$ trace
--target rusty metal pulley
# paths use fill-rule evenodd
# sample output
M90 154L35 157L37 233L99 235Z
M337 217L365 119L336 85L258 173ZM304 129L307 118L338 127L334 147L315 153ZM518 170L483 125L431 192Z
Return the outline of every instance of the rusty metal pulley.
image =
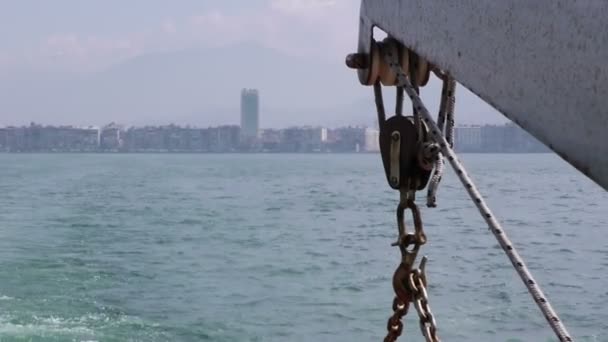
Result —
M419 142L424 142L428 141L428 130L424 124L421 125L421 133L418 134L413 116L394 116L381 123L379 142L382 159L386 177L390 187L396 190L421 190L425 188L429 180L431 174L431 170L427 168L423 168L420 162L420 152L424 145Z
M357 53L346 56L346 63L350 68L357 69L364 75L365 85L373 85L378 81L387 86L393 86L397 85L397 76L392 67L387 63L383 57L383 52L388 52L393 53L398 56L397 60L400 67L409 77L413 73L419 86L425 86L429 81L432 68L431 64L424 58L413 51L407 48L393 38L387 37L383 41L379 42L372 40L369 54Z
M426 85L429 81L431 68L430 64L423 58L407 48L393 38L387 37L381 42L372 41L371 49L369 54L352 54L346 57L346 64L367 74L367 85L374 85L378 108L378 119L380 131L379 144L387 180L391 188L404 191L424 189L428 183L433 166L428 150L430 136L427 127L419 118L418 114L414 108L413 116L402 116L403 88L398 93L396 111L395 116L386 119L382 102L381 85L390 86L395 86L398 82L394 66L388 64L383 55L393 56L399 67L409 75L417 87Z

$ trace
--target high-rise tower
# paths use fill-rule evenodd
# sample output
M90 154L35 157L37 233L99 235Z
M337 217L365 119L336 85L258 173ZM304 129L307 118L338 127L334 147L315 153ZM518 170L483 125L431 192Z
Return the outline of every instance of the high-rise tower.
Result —
M254 139L258 137L259 123L259 94L257 89L243 89L241 93L241 116L240 125L241 137L247 139Z

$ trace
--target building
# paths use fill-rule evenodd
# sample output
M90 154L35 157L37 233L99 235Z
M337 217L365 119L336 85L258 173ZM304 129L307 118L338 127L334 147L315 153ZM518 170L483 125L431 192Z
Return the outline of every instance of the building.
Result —
M96 127L88 126L90 127L77 127L65 126L59 128L57 134L61 145L55 146L55 151L85 152L93 152L97 150L99 145L99 136L100 130Z
M167 150L170 151L180 152L196 150L196 146L192 146L192 139L195 134L196 136L196 130L192 129L189 127L182 127L172 124L162 127L164 139L164 145Z
M11 126L0 128L0 152L16 152L23 151L19 148L23 143L24 139L23 134L24 130L25 129Z
M215 127L207 129L207 134L205 138L208 143L208 150L211 152L236 152L239 148L239 143L241 134L240 131L240 127L235 125L225 125L223 126Z
M283 131L276 129L265 129L261 131L260 143L261 145L260 147L262 152L276 152L280 151L281 146L283 139Z
M328 136L326 128L320 127L292 127L284 130L283 132L281 144L282 150L288 152L317 152L324 151Z
M531 153L548 152L549 150L537 140L524 130L512 123L508 123L503 125L465 126L460 126L455 128L455 147L457 151L462 152L508 153Z
M480 152L482 149L482 128L479 126L459 126L454 128L454 146L457 151L470 152Z
M366 133L366 128L362 127L351 127L350 126L330 130L328 133L328 147L331 152L359 152L365 149Z
M10 126L6 128L6 150L10 152L24 152L28 151L28 146L30 145L27 140L27 127L16 127Z
M145 127L131 127L125 132L124 145L127 151L138 152L157 152L166 151L162 127L147 126Z
M379 142L379 129L367 128L365 131L365 139L364 148L365 152L378 152L380 151Z
M107 151L116 151L120 150L123 146L123 141L122 137L123 129L121 126L114 123L110 123L102 128L100 131L100 149Z
M9 132L10 128L6 127L0 127L0 152L6 152L10 150L9 139Z
M528 153L549 152L548 148L530 134L512 122L506 124L504 127L505 142L503 152L523 152Z
M484 125L481 129L482 152L488 152L490 153L501 152L505 150L506 137L504 125Z
M29 126L0 128L0 151L9 152L93 152L97 150L99 145L99 130L95 127L86 127L82 128L70 126L44 126L39 124L31 123Z
M241 113L240 128L241 137L245 141L257 139L259 128L259 94L257 89L243 89L241 93Z

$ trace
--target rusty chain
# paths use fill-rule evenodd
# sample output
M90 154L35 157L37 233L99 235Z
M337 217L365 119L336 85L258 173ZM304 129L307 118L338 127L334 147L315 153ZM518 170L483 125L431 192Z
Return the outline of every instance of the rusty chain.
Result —
M403 331L403 323L401 319L407 314L409 305L413 302L420 319L420 326L423 334L428 342L438 342L436 321L428 304L428 297L426 289L426 279L425 272L426 257L423 258L418 268L413 268L416 258L421 246L425 244L427 240L423 227L419 209L414 200L415 191L400 189L400 201L397 208L398 240L391 245L399 247L402 259L393 276L393 286L396 296L393 302L393 314L387 322L387 335L383 341L388 342L395 342ZM412 212L414 226L414 233L408 233L405 221L405 212L408 208Z
M428 296L426 288L427 281L425 272L426 256L422 260L419 268L411 272L409 278L409 285L414 297L414 304L419 316L421 331L427 342L436 342L440 341L437 335L437 325L435 319L428 302Z
M384 340L386 342L395 342L401 334L403 330L403 323L401 320L407 313L409 308L410 302L403 302L396 296L393 301L393 315L389 319L387 323L387 329L388 333Z

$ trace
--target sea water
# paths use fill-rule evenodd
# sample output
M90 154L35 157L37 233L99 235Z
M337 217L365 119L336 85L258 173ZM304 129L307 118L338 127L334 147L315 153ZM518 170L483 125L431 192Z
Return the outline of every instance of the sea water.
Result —
M397 234L395 212L398 196L386 183L379 154L222 154L0 154L0 341L380 341L384 337L393 297L391 278L399 260L399 250L390 246ZM548 154L509 155L467 154L461 156L484 196L577 341L608 341L608 194L556 156ZM447 171L438 193L438 209L425 208L424 192L418 195L428 242L420 253L428 256L429 303L437 320L439 336L446 341L552 341L552 332L453 173ZM413 305L405 320L405 341L422 341Z

